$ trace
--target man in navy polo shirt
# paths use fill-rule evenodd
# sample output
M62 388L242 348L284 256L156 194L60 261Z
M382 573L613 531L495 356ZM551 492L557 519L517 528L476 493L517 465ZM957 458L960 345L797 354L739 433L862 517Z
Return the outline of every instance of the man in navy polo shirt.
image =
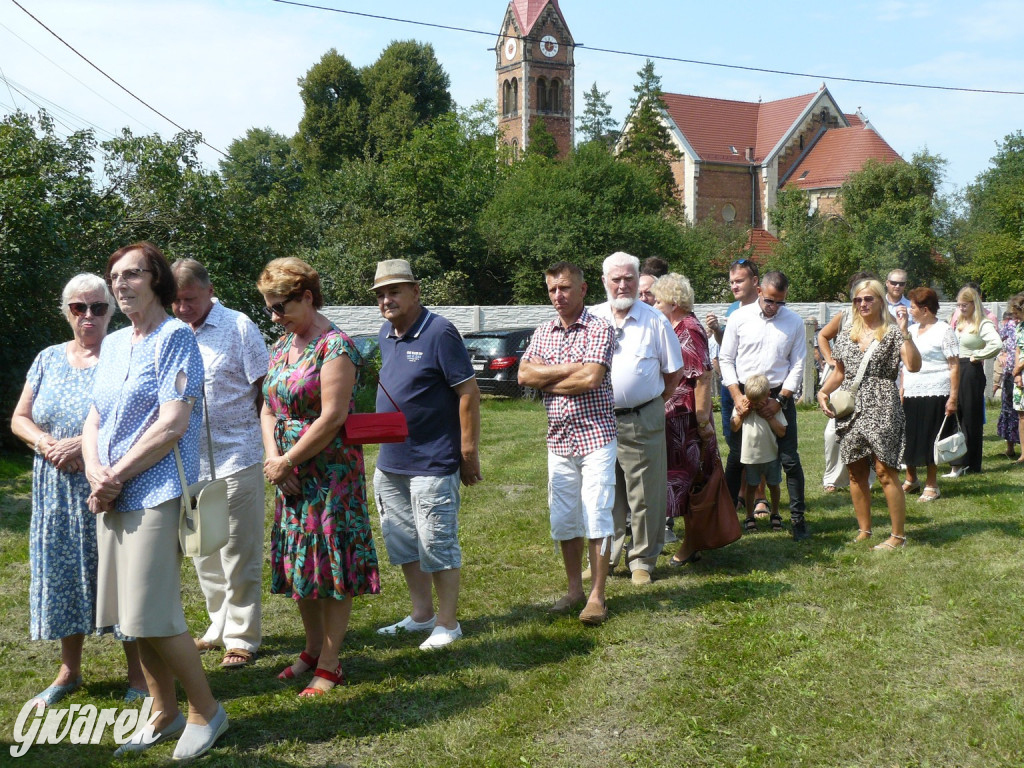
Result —
M401 566L410 594L412 612L401 621L377 630L381 635L415 631L432 632L419 648L427 650L443 647L463 636L456 616L461 562L457 525L461 482L469 486L482 481L478 452L480 394L471 360L458 331L449 321L421 306L419 285L407 260L396 259L378 262L373 288L384 320L379 336L382 361L376 411L395 411L392 399L407 419L410 436L402 443L381 444L374 477L374 488L386 550L391 563ZM437 609L434 613L433 592L437 594Z

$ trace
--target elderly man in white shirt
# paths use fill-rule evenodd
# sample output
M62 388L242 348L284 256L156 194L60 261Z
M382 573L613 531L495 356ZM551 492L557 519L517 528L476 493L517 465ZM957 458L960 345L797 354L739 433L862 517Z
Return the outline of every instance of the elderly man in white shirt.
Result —
M171 266L179 290L172 308L176 317L192 326L205 367L204 393L205 397L204 419L212 435L216 476L227 480L229 509L229 539L225 547L212 555L193 558L210 618L209 628L196 643L201 651L224 645L223 668L237 668L251 663L261 643L261 604L265 503L265 487L262 472L262 443L258 414L262 404L262 382L268 368L269 356L262 334L250 317L217 303L207 270L194 259L180 259ZM201 431L200 479L211 478L206 424Z
M723 384L733 396L735 412L742 416L752 407L743 393L742 383L755 374L766 374L771 388L771 396L759 409L760 416L770 420L780 409L788 423L785 435L778 439L779 455L787 480L793 538L798 541L810 536L805 517L804 476L797 448L797 422L794 396L800 389L806 356L804 324L799 315L785 307L789 284L788 278L782 272L770 271L762 277L757 301L733 311L726 327L719 356ZM730 450L726 467L726 478L730 493L736 499L739 491L742 467L738 450Z
M679 380L683 363L679 342L669 322L661 312L638 300L639 280L639 259L629 254L618 251L604 260L603 281L609 301L593 307L592 313L608 322L614 329L615 342L611 374L614 394L618 441L616 472L616 496L613 511L615 530L611 555L611 568L616 565L623 551L628 513L632 532L632 544L625 558L635 586L649 584L658 557L664 547L667 497L667 450L665 436L664 400L674 392Z

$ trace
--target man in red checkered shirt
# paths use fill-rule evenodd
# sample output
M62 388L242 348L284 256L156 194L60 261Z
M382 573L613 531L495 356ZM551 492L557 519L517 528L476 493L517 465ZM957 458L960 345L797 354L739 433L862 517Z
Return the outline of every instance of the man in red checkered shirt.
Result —
M606 619L605 590L611 537L615 531L612 514L615 492L615 462L617 450L617 429L610 375L614 338L612 328L584 308L587 285L578 266L560 261L544 272L548 293L559 318L538 327L520 362L519 384L541 390L548 418L547 439L551 536L560 543L569 591L553 605L551 611L562 613L583 605L579 618L584 624L599 625ZM588 542L592 581L589 597L584 593L581 571L585 537Z

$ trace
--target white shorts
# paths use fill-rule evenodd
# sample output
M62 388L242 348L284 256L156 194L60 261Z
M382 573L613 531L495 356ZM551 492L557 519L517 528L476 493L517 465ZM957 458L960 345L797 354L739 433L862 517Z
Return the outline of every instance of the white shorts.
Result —
M614 440L585 456L561 456L548 450L548 496L550 515L551 536L556 541L565 541L577 538L602 539L614 535L613 509L615 495L615 466L618 440Z

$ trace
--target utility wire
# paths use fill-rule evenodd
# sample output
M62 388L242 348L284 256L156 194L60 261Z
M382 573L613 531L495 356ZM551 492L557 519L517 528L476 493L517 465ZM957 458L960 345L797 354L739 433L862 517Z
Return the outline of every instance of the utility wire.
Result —
M114 102L108 99L51 58L20 36L9 27L0 22L0 28L2 28L26 46L77 82L89 91L133 121L150 131L155 130L144 122L133 115L127 112Z
M807 73L697 60L661 55L590 46L574 42L574 47L604 53L703 66L769 74L774 74L822 80L829 80L896 87L986 94L1024 96L1024 91L1017 91L961 87L890 81ZM379 20L494 37L494 32L421 21L334 8L289 0L271 0L277 3ZM520 40L538 43L539 39L528 36L518 36Z
M79 115L61 106L55 102L17 82L8 78L0 70L0 78L7 86L10 91L11 87L38 108L45 111L56 121L72 132L80 129L60 119L62 115L89 126L98 132L112 138L116 135Z
M89 65L134 99L181 131L191 132L142 99L105 72L61 37L38 18L29 11L16 0L11 0L15 5ZM227 158L227 153L211 144L200 136L200 142Z

